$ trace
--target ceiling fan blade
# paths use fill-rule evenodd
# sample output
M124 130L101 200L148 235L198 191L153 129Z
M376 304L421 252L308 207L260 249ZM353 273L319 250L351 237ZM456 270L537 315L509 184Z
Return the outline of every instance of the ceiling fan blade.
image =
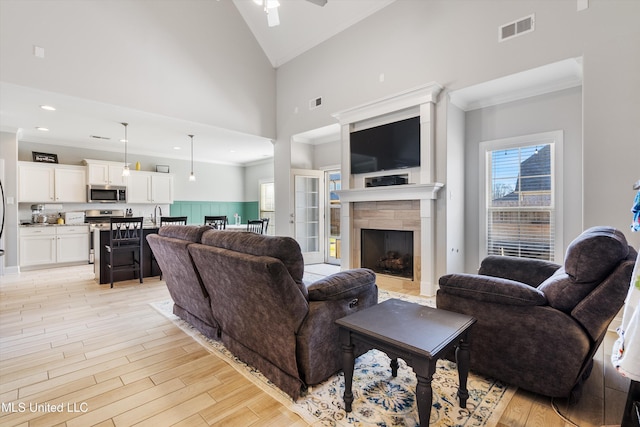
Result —
M323 7L327 2L327 0L306 0L308 1L319 6Z

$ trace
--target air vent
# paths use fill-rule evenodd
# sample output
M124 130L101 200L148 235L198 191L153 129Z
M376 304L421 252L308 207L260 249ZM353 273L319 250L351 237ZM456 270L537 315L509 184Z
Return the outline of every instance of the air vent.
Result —
M312 110L317 108L321 106L322 104L322 98L320 97L316 97L318 98L311 99L309 102L309 109Z
M528 16L509 23L499 27L499 40L500 42L534 31L535 27L535 15L533 14Z
M101 136L95 135L89 135L90 137L91 138L105 140L109 140L112 138L108 137Z

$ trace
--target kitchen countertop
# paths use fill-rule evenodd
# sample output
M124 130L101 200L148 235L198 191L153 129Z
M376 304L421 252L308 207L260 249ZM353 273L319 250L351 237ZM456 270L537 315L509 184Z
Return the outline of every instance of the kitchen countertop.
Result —
M90 224L84 223L73 223L69 224L65 223L66 224L48 223L22 223L24 224L20 224L20 227L30 228L35 227L56 227L73 226L77 226L88 225Z

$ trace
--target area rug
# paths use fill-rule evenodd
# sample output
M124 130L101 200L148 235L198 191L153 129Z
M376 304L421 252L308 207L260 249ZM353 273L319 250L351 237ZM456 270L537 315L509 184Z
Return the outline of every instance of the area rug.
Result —
M390 359L382 352L373 349L356 359L353 381L354 402L350 413L345 413L343 404L344 378L341 372L323 383L310 388L295 402L273 384L257 370L241 361L228 351L221 342L209 339L187 323L172 314L173 301L169 300L150 304L211 352L219 356L240 373L282 404L299 415L313 426L418 426L419 421L415 399L416 378L412 370L403 360L399 360L398 377L391 377ZM516 390L495 380L470 373L468 380L469 397L465 408L460 408L457 397L458 377L455 363L445 360L439 360L432 382L433 395L430 425L441 427L494 427ZM389 298L397 298L433 306L432 301L424 298L412 297L382 290L378 293L380 302Z

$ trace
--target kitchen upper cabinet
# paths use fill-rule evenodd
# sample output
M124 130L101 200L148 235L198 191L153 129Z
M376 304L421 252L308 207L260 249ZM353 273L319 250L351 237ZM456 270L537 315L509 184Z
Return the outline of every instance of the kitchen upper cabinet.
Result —
M71 202L86 203L87 199L86 180L86 169L82 167L72 168L56 168L54 173L55 189L55 202Z
M86 202L86 168L79 166L63 165L41 164L30 162L19 162L19 179L18 198L20 202L36 202L40 203L47 202L69 202L82 203Z
M128 178L127 189L128 203L142 203L171 204L173 201L173 176L169 174L163 173L132 171Z
M126 186L127 184L126 177L122 177L123 163L103 161L91 160L86 159L84 160L87 165L87 184L102 185L109 185Z

